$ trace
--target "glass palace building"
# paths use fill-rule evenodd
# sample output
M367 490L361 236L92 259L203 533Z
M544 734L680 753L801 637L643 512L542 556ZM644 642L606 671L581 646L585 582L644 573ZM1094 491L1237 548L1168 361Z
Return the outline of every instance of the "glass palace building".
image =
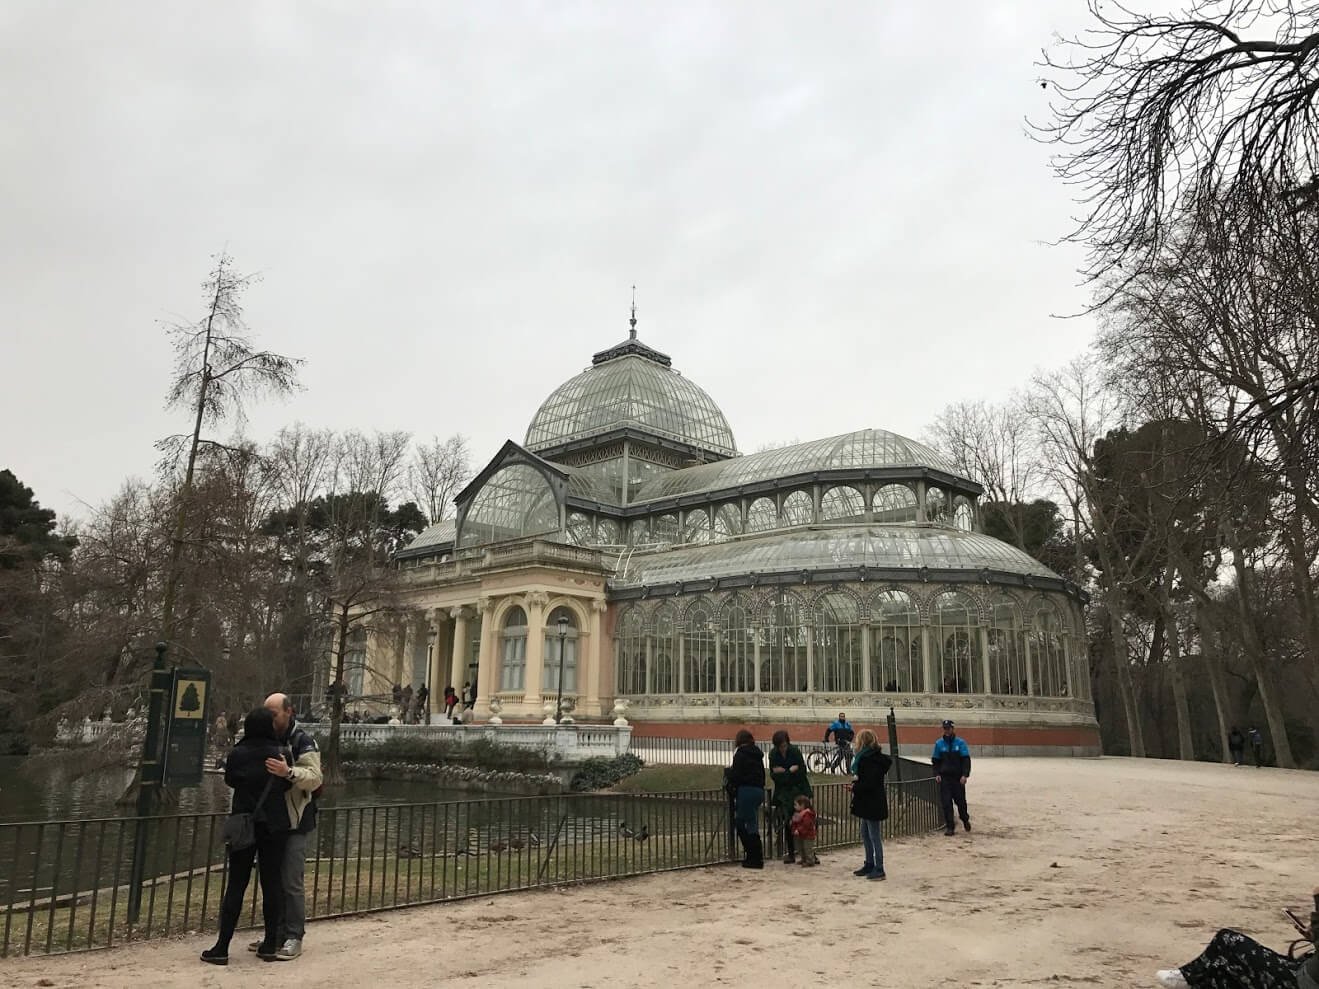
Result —
M433 525L396 556L405 584L403 616L354 644L370 668L433 691L474 683L478 721L496 708L505 722L540 722L561 696L578 723L612 720L616 699L625 702L636 734L728 737L733 726L784 727L810 740L841 710L856 724L880 725L893 707L904 740L931 739L944 716L983 751L1097 754L1099 742L1090 689L1080 590L1028 555L980 531L980 486L936 450L882 429L866 429L751 455L739 455L728 420L708 394L673 368L669 357L637 340L634 318L628 340L594 355L591 366L556 388L534 413L522 444L509 440L457 499L457 520Z

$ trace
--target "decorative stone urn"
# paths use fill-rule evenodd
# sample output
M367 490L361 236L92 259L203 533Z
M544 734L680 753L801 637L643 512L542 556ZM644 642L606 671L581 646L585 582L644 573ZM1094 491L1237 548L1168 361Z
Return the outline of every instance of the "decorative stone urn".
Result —
M546 701L543 706L545 716L541 725L551 726L555 724L555 702L551 701Z
M630 705L629 701L623 698L616 698L612 711L614 718L613 724L617 727L626 727L630 724L626 719L625 714Z
M569 697L563 699L561 707L562 711L560 723L570 725L576 723L571 716L571 712L575 709L575 699Z
M500 715L504 706L498 697L494 697L489 701L490 716L487 720L487 724L499 726L503 723Z

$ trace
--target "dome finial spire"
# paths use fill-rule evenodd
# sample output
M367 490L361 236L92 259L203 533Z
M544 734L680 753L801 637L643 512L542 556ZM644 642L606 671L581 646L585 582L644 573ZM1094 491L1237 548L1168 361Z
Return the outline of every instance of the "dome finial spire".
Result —
M636 286L632 285L632 292L631 316L629 321L630 325L629 338L634 341L637 337L637 332L636 328L637 324L636 311Z

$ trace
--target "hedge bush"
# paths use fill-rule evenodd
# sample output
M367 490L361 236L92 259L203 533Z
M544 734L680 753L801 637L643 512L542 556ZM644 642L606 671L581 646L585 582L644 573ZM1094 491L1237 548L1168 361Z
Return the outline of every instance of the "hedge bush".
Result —
M588 759L579 764L570 782L570 790L577 792L597 790L614 785L623 779L640 771L644 764L640 758L629 753L614 758L598 757Z
M375 763L395 763L478 766L484 769L532 771L549 769L551 762L545 750L501 744L485 737L463 742L448 738L430 738L408 735L388 738L380 742L360 743L341 742L341 759L346 762Z

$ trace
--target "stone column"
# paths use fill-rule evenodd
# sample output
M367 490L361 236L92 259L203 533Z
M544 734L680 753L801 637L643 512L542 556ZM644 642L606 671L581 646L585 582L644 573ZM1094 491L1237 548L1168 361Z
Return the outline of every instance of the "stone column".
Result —
M716 629L712 634L714 645L714 683L716 698L721 697L723 692L722 661L722 629Z
M411 675L412 653L415 646L415 616L410 611L403 615L403 642L401 655L397 654L393 667L392 681L401 687L408 681L404 678Z
M591 600L590 627L584 647L579 638L577 679L575 693L579 700L579 712L592 716L601 713L602 676L606 660L606 641L603 631L604 616L608 606L607 601L601 597ZM586 699L584 705L580 702L582 698Z
M1027 689L1027 696L1035 696L1033 649L1033 636L1030 628L1026 627L1023 633L1025 648Z
M991 694L995 692L990 677L990 665L988 645L988 626L982 622L979 628L979 637L981 658L984 680L984 693Z
M655 635L653 630L645 634L645 693L649 696L653 696L655 689L654 662L654 650L653 646Z
M1064 668L1066 677L1067 691L1068 698L1073 698L1077 697L1074 687L1071 652L1070 645L1071 635L1069 631L1064 631L1060 636L1064 657ZM1175 629L1173 634L1176 634Z
M548 595L542 591L533 591L526 596L528 625L527 630L526 659L526 670L524 684L524 702L528 705L539 705L542 699L545 635L545 608L548 602Z
M761 689L761 629L759 625L750 626L752 632L753 648L753 665L754 681L751 693L759 693Z
M443 626L448 614L443 609L435 608L429 612L429 625L430 651L427 681L427 688L429 692L427 705L429 712L443 711L443 689L447 684L441 681L443 668L442 655Z
M861 651L862 655L861 688L863 693L870 693L875 689L872 680L870 657L871 643L871 627L869 621L861 623ZM884 684L880 684L881 689Z
M461 695L463 684L466 679L466 657L468 614L468 609L464 607L457 607L450 610L450 614L453 624L453 634L450 653L450 668L451 682L460 695L460 701L465 702Z
M816 679L814 665L815 626L813 618L811 624L807 626L806 657L807 692L812 695L816 688ZM795 683L792 690L796 690Z
M675 682L677 694L681 696L685 693L686 684L685 671L685 656L686 622L674 626L677 640L676 657L676 678Z
M498 640L498 630L493 627L493 611L497 602L495 598L487 596L479 599L478 606L482 620L482 628L478 658L477 701L477 712L488 711L490 699L494 696L496 663L494 655Z
M942 683L935 684L932 666L932 655L930 639L930 626L924 622L920 628L922 669L924 684L924 692L929 693L935 693L942 689Z
M922 479L916 482L916 494L918 502L917 517L917 523L923 523L928 521L928 517L926 509L926 482Z

